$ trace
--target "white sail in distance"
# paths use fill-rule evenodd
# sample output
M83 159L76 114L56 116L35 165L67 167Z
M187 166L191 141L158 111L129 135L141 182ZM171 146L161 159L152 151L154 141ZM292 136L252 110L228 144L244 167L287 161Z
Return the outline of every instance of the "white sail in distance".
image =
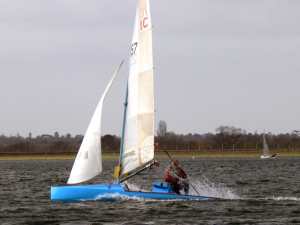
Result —
M123 140L123 148L121 151L121 176L125 176L129 173L150 163L154 158L154 91L153 68L152 39L152 26L149 3L149 0L139 0L135 18L134 31L130 50L129 75L128 82L127 109L125 117L125 130Z
M84 182L89 180L96 176L102 172L102 166L101 143L101 125L102 109L104 100L111 86L123 63L123 60L118 67L114 72L112 77L107 85L97 106L89 125L77 155L74 163L67 184L75 184Z
M270 152L266 139L265 134L263 134L263 156L270 156Z

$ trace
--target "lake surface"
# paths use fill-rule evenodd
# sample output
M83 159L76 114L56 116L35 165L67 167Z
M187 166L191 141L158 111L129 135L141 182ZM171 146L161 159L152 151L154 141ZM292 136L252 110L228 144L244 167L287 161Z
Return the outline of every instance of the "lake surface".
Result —
M20 224L41 225L46 224L69 225L119 225L166 224L170 225L193 224L217 225L226 224L272 224L276 225L283 224L300 224L300 158L283 158L272 160L246 159L230 159L186 159L181 161L194 182L194 185L201 194L225 198L221 200L193 202L175 201L152 201L124 199L113 202L92 202L63 204L59 203L52 203L49 199L50 186L64 184L68 177L73 162L68 160L52 161L0 161L0 225ZM150 180L156 180L161 177L164 169L168 162L163 160L159 168L148 172L132 180L130 186L136 189L148 189ZM99 182L110 181L113 168L115 161L104 161L104 173L94 181Z

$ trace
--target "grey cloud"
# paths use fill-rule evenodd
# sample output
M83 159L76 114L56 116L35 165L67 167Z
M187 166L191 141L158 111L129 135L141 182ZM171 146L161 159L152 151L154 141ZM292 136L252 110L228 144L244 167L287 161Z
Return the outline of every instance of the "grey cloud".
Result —
M295 0L288 1L228 0L230 1L192 0L188 1L152 0L152 15L154 23L154 46L157 120L166 119L169 128L177 132L204 132L213 131L219 125L235 125L251 131L267 129L276 132L286 132L298 128L300 108L297 102L300 96L298 88L300 67L298 61L300 54L300 2ZM0 4L0 72L1 132L6 134L27 133L31 130L34 134L60 132L83 133L100 95L114 68L122 58L126 57L132 33L136 1L131 0L121 1L103 0L99 1L67 0L60 1L48 0L2 0ZM103 131L120 134L123 102L128 68L124 66L105 103Z

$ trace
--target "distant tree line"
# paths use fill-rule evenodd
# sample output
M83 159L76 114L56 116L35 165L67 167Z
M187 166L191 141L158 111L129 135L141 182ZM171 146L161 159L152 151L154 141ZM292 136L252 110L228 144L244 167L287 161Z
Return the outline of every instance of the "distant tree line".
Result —
M177 133L167 131L167 125L163 120L158 127L157 135L155 138L155 147L157 151L162 150L179 150L216 151L255 151L262 148L262 134L254 133L249 133L242 129L228 126L221 126L217 128L215 133L197 134L175 134ZM77 152L83 139L82 135L71 136L71 134L61 135L57 131L52 135L41 135L34 137L30 134L26 138L19 135L9 137L2 135L0 137L0 153L33 153L46 154L69 153L73 153ZM266 137L270 150L274 149L292 151L300 150L300 137L299 132L295 131L291 133L279 134L266 133ZM120 145L120 137L113 135L104 135L102 138L102 151L119 151Z
M61 135L57 132L55 132L54 135L49 135L47 134L34 137L30 134L26 138L19 135L15 136L9 136L9 137L2 135L0 137L0 153L38 153L47 154L68 153L72 153L77 152L84 137L81 135L72 136L71 134ZM101 138L102 150L105 151L115 151L119 149L120 143L120 138L114 135L106 135Z
M194 134L186 134L184 135L176 134L172 132L168 132L165 137L157 137L158 148L162 150L201 150L205 151L209 150L214 151L254 151L258 150L262 148L262 134L258 134L248 133L236 135L236 134L229 135L229 134L220 133ZM289 150L300 150L300 137L292 134L279 134L277 135L269 133L266 136L268 144L270 149Z

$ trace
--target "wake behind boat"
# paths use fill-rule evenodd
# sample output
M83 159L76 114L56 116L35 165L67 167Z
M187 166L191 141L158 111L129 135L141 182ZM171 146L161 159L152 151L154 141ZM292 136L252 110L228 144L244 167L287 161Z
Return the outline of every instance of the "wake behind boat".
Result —
M152 188L149 192L134 191L130 190L124 182L134 176L155 164L154 155L154 83L152 43L152 24L149 4L149 0L139 0L137 9L133 35L130 52L129 69L129 75L126 92L120 153L119 163L115 170L114 177L116 178L114 183L88 185L80 184L87 181L102 173L101 138L101 116L104 99L121 67L122 63L115 71L102 96L91 120L75 160L68 182L69 186L61 186L51 187L51 201L57 201L70 202L96 200L111 200L122 197L164 200L203 200L214 199L204 196L196 196L185 194L180 194L170 183L160 182L153 183Z

